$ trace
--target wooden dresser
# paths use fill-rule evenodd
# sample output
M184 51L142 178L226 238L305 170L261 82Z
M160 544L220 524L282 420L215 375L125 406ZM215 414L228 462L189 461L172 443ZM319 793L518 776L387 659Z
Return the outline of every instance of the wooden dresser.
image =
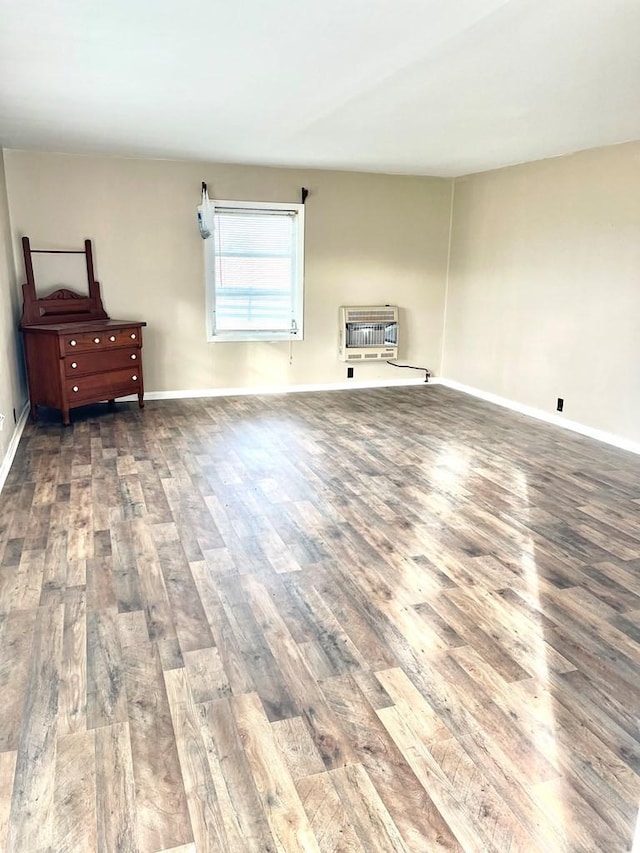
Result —
M103 308L98 281L94 280L91 241L85 240L85 249L74 253L86 255L89 296L64 288L37 299L31 254L48 251L31 249L28 237L22 240L27 282L23 286L23 316L21 326L23 332L32 418L37 419L39 405L60 409L64 425L70 424L70 408L106 400L112 405L117 397L137 395L140 408L144 406L143 396L142 333L143 321L110 319Z

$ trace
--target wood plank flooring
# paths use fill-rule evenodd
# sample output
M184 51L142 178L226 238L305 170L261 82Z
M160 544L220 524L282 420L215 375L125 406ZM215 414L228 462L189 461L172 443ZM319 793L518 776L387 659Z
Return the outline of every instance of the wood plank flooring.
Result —
M338 851L616 852L631 850L640 795L640 458L432 385L362 391L150 402L144 411L122 403L114 414L99 406L76 411L71 428L61 428L54 413L26 429L0 504L0 850L16 853L162 853Z

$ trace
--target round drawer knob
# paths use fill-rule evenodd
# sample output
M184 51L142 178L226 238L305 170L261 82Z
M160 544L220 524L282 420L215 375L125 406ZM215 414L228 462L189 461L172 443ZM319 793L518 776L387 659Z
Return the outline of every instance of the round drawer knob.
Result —
M111 342L115 342L116 341L116 337L113 335L112 334L109 338L109 339Z
M131 378L134 382L135 381L138 379L137 375L133 374Z
M74 369L78 368L77 367L77 362L72 362L71 364L71 368Z
M99 344L100 343L100 339L101 338L97 337L93 339L95 344Z
M131 339L134 340L136 339L136 334L134 333L133 332L130 336Z
M137 355L135 354L131 354L130 358L132 359L130 360L135 360L137 359Z
M77 385L74 385L72 388L73 392L78 392L79 389Z
M75 339L71 339L73 340L70 340L70 346L76 347L75 346L77 345L77 341Z

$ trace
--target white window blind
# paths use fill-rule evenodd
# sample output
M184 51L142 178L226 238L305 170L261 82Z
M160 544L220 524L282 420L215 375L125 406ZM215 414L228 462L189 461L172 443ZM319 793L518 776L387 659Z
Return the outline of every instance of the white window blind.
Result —
M272 205L241 202L214 202L214 235L205 243L212 243L212 269L213 286L212 327L213 339L265 339L300 338L302 334L303 209L301 205Z

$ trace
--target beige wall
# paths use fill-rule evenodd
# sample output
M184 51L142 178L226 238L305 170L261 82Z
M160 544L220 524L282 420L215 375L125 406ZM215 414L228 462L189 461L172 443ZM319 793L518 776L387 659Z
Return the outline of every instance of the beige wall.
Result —
M0 433L0 464L2 463L14 430L13 408L19 416L26 398L26 391L23 374L19 335L17 328L19 320L19 300L15 280L10 225L4 174L4 162L0 150L0 413L5 415L4 429Z
M144 319L148 324L145 336L145 384L148 392L334 382L346 379L345 365L337 359L337 318L339 304L398 304L402 309L401 358L438 371L440 365L451 181L441 179L216 165L184 162L71 156L22 151L4 151L14 241L27 234L35 247L79 248L86 236L94 240L96 268L107 310L112 317ZM305 341L293 343L293 364L289 365L289 343L206 343L203 245L197 228L195 211L202 180L208 181L211 197L298 202L302 185L311 190L306 206ZM397 370L382 363L356 366L356 380L419 378L414 372ZM20 258L17 275L24 276Z
M147 391L171 391L331 382L345 379L345 365L337 359L337 307L342 303L398 303L403 309L402 357L460 382L553 413L558 395L565 399L565 417L640 442L640 142L466 177L456 181L443 363L441 355L451 182L440 179L59 155L20 151L3 152L19 281L23 276L18 240L23 233L43 247L73 247L89 236L94 240L97 273L110 315L146 319L145 358ZM305 341L293 344L293 364L289 365L289 344L205 342L203 249L194 218L200 183L204 178L217 197L281 201L298 200L300 186L307 186ZM10 417L26 396L16 358L18 299L10 268L7 213L0 189L0 348L0 410ZM371 364L356 367L356 379L394 379L415 374ZM11 422L0 436L0 458L10 435Z
M445 377L554 413L557 397L564 397L566 418L640 442L640 142L499 170L456 180L443 370Z

